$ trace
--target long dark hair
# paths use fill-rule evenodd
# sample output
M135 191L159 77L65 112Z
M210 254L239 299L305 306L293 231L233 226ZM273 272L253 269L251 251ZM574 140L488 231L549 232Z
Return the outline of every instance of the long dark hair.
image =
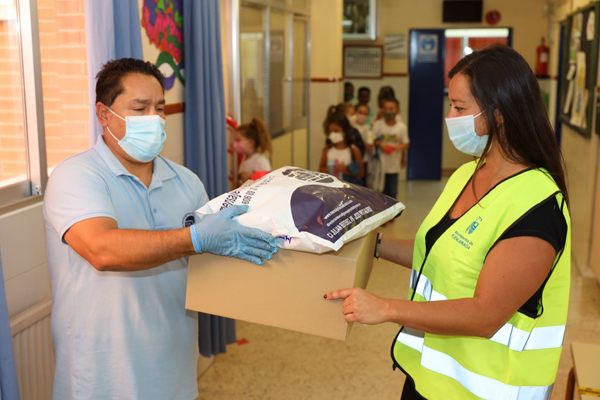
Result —
M329 126L334 123L342 128L344 135L345 142L348 147L351 147L352 143L352 134L353 128L345 114L347 106L344 102L339 104L330 106L327 111L326 118L323 124L324 132L327 136L329 133ZM332 145L331 141L327 137L326 142L328 146Z
M481 109L488 128L489 139L477 166L476 173L482 166L492 144L500 146L501 151L510 160L534 168L545 168L554 179L569 204L563 158L547 114L540 87L530 67L521 55L507 46L494 44L474 52L460 60L449 72L450 80L457 74L461 74L467 78L472 93ZM498 124L495 115L498 111L502 116L504 124Z

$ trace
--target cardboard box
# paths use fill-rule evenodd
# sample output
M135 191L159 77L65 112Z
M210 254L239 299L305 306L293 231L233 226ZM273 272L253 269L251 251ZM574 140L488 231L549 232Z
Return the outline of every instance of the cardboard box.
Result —
M273 259L260 266L237 259L209 254L191 256L189 263L186 302L187 309L275 327L283 328L339 340L346 341L351 325L346 322L342 313L342 300L327 301L323 297L326 293L338 289L354 287L365 288L371 273L375 245L376 233L372 233L345 245L337 252L318 254L280 249Z
M600 345L586 343L572 342L571 345L573 364L574 379L577 383L576 392L581 400L594 400L600 398ZM567 385L567 393L573 393L573 375L570 374Z

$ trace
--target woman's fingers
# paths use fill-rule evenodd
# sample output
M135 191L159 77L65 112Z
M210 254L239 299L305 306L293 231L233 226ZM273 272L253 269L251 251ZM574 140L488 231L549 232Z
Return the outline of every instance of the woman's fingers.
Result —
M357 318L356 318L355 314L351 313L345 315L345 320L348 322L357 322Z
M324 298L328 300L345 299L352 294L353 289L351 288L349 289L343 289L330 292L325 295L324 294Z

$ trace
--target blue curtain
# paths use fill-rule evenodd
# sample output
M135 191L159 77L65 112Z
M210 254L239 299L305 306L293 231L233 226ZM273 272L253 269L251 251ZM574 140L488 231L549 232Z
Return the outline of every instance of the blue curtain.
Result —
M219 7L219 0L183 1L185 76L186 81L185 100L186 104L185 121L185 165L197 174L205 185L209 198L213 198L227 191L226 136L225 108L221 50ZM235 322L230 319L199 313L199 339L200 353L205 356L226 352L225 344L235 343Z
M110 60L127 57L143 59L141 36L141 21L139 13L137 0L85 0L86 45L87 49L89 101L90 107L89 119L90 123L90 147L94 146L98 136L102 135L103 131L96 118L95 95L96 76L103 64Z
M1 257L0 259L0 399L5 400L19 400L19 393L12 342L9 319L5 291Z

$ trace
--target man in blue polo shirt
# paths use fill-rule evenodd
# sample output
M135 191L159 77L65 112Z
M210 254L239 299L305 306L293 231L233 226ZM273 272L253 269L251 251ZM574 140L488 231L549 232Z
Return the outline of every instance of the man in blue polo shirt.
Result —
M109 61L97 75L96 98L96 114L105 131L92 149L65 160L53 172L48 183L44 204L50 272L53 290L52 331L56 360L53 399L195 399L198 395L196 382L197 342L197 314L184 310L187 273L187 256L203 252L232 256L261 264L276 252L275 239L270 235L240 225L231 218L244 212L245 208L233 207L199 220L193 212L208 201L204 188L197 176L187 169L159 156L165 139L163 75L152 63L131 59Z

